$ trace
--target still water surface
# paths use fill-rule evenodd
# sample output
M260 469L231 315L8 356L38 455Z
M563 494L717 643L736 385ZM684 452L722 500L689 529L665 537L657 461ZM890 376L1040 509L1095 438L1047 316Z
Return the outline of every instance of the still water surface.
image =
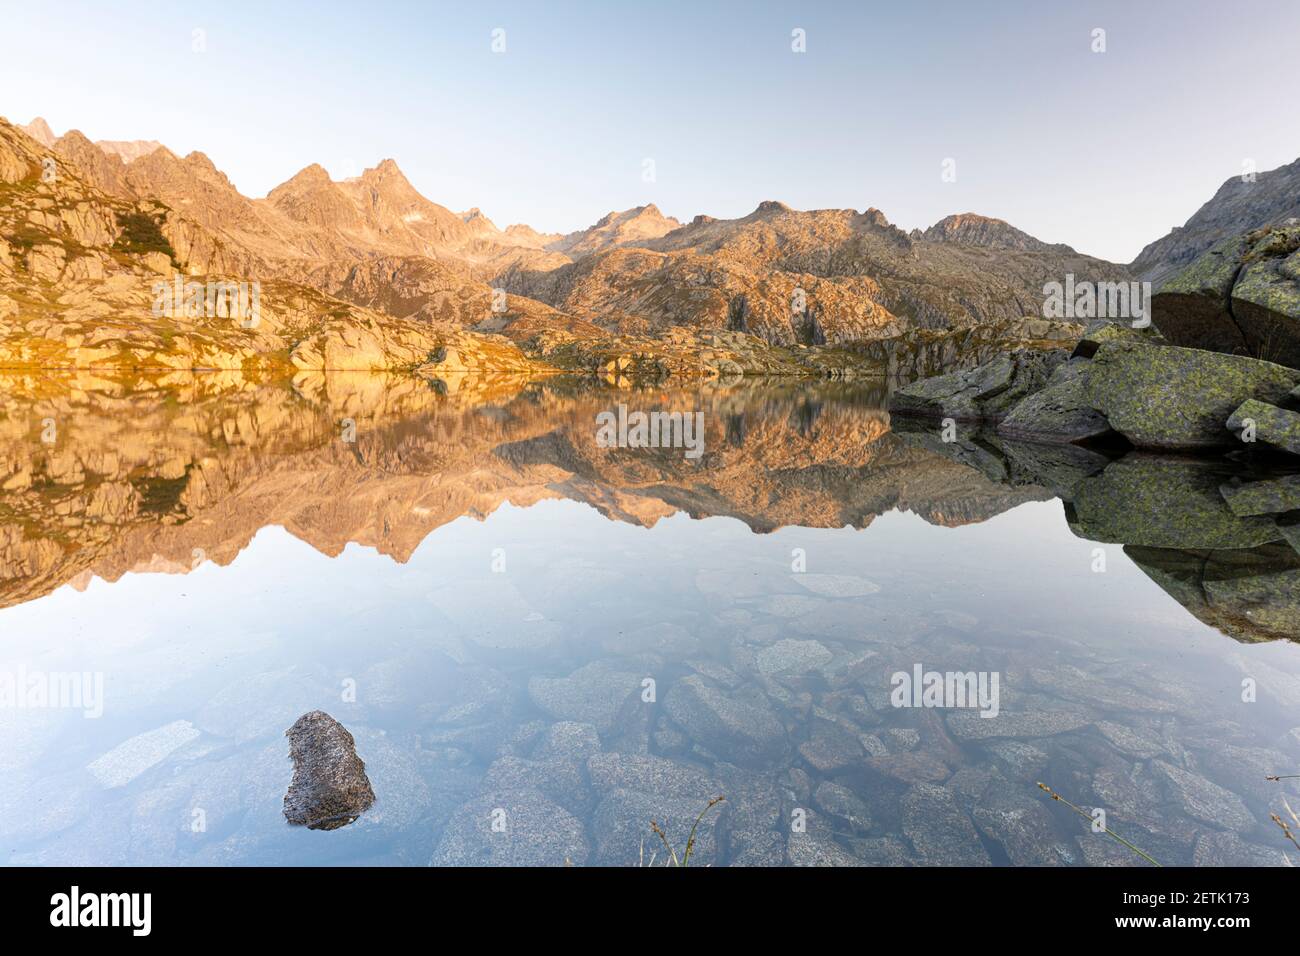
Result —
M0 711L0 852L8 864L662 864L654 818L680 853L691 824L712 797L726 795L703 819L692 865L941 864L1104 865L1144 862L1038 789L1043 781L1164 864L1284 863L1284 840L1268 816L1299 791L1266 775L1300 772L1300 647L1289 640L1241 641L1202 621L1115 544L1076 537L1052 483L1001 483L930 439L892 432L879 389L821 386L673 392L595 391L559 383L438 391L341 380L311 389L233 389L211 381L134 393L99 382L76 390L27 381L9 383L0 437L0 673L102 678L101 706L79 709L11 699ZM288 826L281 805L292 774L284 732L302 713L324 709L352 732L377 799L353 824L330 832ZM705 453L691 460L679 449L601 448L595 415L618 406L704 412ZM894 674L918 669L996 679L996 717L970 707L893 706ZM41 441L46 419L57 422L56 441Z

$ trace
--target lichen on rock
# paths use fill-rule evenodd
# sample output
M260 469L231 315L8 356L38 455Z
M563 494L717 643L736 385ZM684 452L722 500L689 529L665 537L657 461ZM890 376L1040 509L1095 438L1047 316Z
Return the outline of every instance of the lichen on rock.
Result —
M338 721L322 711L312 711L300 717L286 733L290 743L290 756L294 764L293 778L284 798L284 816L290 824L320 830L333 830L349 825L374 804L375 795L365 771L365 764L356 753L354 738Z

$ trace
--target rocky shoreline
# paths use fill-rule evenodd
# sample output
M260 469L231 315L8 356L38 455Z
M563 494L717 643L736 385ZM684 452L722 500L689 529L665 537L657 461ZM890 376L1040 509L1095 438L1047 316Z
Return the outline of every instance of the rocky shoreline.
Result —
M1109 321L1094 322L1071 352L1018 350L995 358L981 366L918 381L896 392L890 403L891 414L979 425L1013 439L1083 445L1104 443L1160 452L1244 452L1300 456L1300 224L1263 229L1220 243L1163 286L1153 299L1152 328L1139 329Z

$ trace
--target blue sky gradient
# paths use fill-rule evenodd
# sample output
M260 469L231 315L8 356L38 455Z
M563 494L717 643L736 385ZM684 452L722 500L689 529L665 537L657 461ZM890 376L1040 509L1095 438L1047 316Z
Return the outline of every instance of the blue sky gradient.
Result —
M500 226L522 221L544 231L573 231L611 211L650 202L676 217L745 215L766 198L803 208L878 208L903 228L924 227L950 213L973 211L1002 218L1040 238L1121 262L1186 218L1249 158L1265 171L1300 156L1300 106L1291 76L1300 57L1300 2L943 3L325 3L22 3L0 1L6 56L0 63L0 114L20 123L42 114L59 133L75 126L94 139L159 139L179 154L201 149L247 195L260 196L313 161L342 178L392 156L424 195L457 211L477 205ZM791 30L806 30L807 53L791 52ZM1107 52L1092 53L1092 29L1106 29ZM506 53L492 53L491 32L505 29ZM941 181L943 159L956 160L957 181ZM206 52L193 51L193 30L206 30ZM655 160L655 182L642 179L646 158Z

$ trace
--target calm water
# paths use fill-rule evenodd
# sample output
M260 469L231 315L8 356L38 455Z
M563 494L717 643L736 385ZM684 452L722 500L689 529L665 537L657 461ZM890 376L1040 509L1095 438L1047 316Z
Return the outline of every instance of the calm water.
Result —
M57 707L21 692L0 708L0 852L8 864L252 864L663 863L653 818L680 852L691 824L712 797L692 864L1142 864L1142 860L1038 789L1040 780L1163 863L1285 863L1285 840L1268 817L1300 788L1265 776L1300 772L1300 645L1277 636L1278 595L1298 595L1285 544L1150 553L1075 535L1082 519L1054 493L1106 463L1069 461L1028 477L1006 450L891 431L880 389L821 386L654 392L581 389L571 384L451 383L448 389L345 377L270 389L209 377L146 390L93 381L6 380L0 396L0 676L102 680L102 700ZM288 826L281 806L292 772L284 730L318 708L350 729L378 799L354 824L330 832ZM681 448L601 447L596 415L618 407L703 412L703 455L690 459ZM893 706L894 674L917 669L997 679L995 706ZM1200 569L1221 558L1247 570L1180 589L1164 571L1182 554Z

